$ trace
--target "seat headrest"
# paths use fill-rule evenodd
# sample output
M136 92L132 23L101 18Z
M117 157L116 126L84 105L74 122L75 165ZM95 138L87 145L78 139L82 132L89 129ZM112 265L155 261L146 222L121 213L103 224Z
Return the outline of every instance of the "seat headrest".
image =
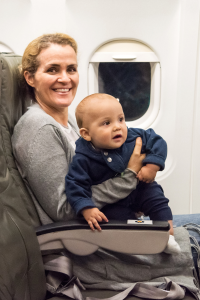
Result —
M0 196L6 190L14 193L18 204L22 200L29 214L29 218L34 226L41 225L32 200L18 171L13 154L11 142L11 138L14 127L27 108L31 103L31 101L24 89L25 88L21 88L19 77L20 73L18 67L21 63L21 57L12 53L10 54L0 54L0 184ZM5 205L10 206L10 198L3 198Z
M21 64L21 56L12 53L6 54L8 53L0 53L0 96L1 116L4 120L5 124L11 135L12 134L14 126L30 104L31 104L31 100L25 91L25 89L22 89L20 85L20 74L18 66Z

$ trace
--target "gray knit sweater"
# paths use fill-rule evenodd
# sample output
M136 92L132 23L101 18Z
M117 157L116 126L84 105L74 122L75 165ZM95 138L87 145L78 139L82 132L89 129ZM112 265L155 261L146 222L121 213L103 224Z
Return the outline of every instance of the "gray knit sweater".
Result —
M65 190L65 178L74 153L74 149L68 141L66 136L59 123L53 118L42 110L38 104L34 104L20 119L15 127L12 140L13 151L19 171L29 191L34 202L42 224L47 224L55 221L68 220L76 218L75 214L67 200ZM93 200L97 207L100 208L109 203L114 203L121 199L125 198L137 185L137 180L134 173L127 169L124 174L123 178L116 178L108 180L101 184L92 187L93 196ZM73 129L78 133L77 125L69 115L69 122Z

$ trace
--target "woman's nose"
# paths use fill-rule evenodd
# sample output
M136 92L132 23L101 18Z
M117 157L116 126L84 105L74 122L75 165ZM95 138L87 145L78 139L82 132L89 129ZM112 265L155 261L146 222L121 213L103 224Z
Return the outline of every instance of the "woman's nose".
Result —
M66 72L62 72L64 73L61 73L57 81L60 82L65 82L63 83L70 82L71 79L68 73Z

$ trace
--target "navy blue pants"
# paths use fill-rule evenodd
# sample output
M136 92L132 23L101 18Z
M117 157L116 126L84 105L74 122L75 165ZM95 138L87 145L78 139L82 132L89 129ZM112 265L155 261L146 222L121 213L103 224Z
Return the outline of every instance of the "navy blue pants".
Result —
M170 208L168 205L169 200L165 196L162 187L156 182L149 183L145 183L140 181L136 189L132 191L130 195L124 199L119 201L114 204L108 204L100 210L105 214L108 219L119 220L135 219L135 212L139 212L139 211L143 212L147 216L149 216L151 220L160 221L165 221L172 220L172 213Z

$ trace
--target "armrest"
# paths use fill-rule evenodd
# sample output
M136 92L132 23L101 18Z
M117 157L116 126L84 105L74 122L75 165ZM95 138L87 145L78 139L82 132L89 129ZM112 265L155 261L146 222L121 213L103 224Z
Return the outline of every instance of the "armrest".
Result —
M153 254L162 252L165 248L167 244L169 236L169 226L168 222L135 220L123 221L109 221L109 223L101 223L102 231L92 231L84 220L73 220L73 221L53 223L36 228L36 232L40 246L42 252L66 249L77 255L88 255L93 253L100 247L113 251L130 254Z

